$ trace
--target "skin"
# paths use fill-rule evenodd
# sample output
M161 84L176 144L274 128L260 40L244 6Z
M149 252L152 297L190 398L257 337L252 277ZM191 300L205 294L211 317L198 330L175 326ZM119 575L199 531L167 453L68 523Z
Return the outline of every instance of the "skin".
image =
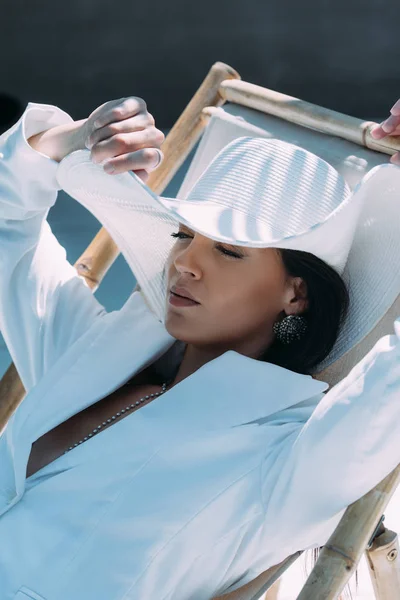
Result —
M233 350L251 358L257 358L272 342L275 336L272 329L275 322L286 315L301 314L307 307L307 292L305 282L300 278L287 275L279 251L274 248L247 248L222 244L193 231L184 225L180 225L178 238L167 261L168 292L173 285L187 289L200 304L188 307L178 307L169 303L169 293L167 296L165 327L171 335L187 344L185 354L174 382L174 385L191 374L203 365L229 350Z
M52 128L29 138L28 143L36 150L58 162L73 151L88 148L91 152L91 158L94 163L102 163L105 171L111 175L122 173L128 171L134 171L143 181L147 181L150 172L158 166L163 157L160 147L164 140L164 134L156 128L153 116L148 112L146 103L143 99L135 97L129 97L107 102L94 110L88 118Z

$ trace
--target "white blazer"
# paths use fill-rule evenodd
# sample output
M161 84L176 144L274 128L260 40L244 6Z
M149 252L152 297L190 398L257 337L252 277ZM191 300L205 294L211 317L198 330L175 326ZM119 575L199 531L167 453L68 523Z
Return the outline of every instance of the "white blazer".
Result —
M230 351L213 360L161 396L43 468L26 480L26 467L32 443L60 423L105 396L171 349L175 341L150 311L139 293L132 294L121 310L107 313L67 260L65 252L53 235L45 217L57 196L56 163L29 147L25 138L56 124L70 121L70 117L53 106L30 104L20 121L0 139L0 328L28 394L0 436L0 600L205 600L241 586L297 550L324 543L348 505L369 490L400 462L400 320L395 322L395 335L384 337L343 382L324 395L328 384Z

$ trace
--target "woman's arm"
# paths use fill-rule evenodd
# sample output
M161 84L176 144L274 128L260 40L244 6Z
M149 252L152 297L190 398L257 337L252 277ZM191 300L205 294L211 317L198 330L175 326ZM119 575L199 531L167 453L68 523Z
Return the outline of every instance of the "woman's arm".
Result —
M44 131L32 136L27 140L30 146L35 150L57 162L59 162L66 156L73 151L85 148L84 131L84 127L87 119L82 120L60 125Z
M400 463L400 318L395 321L395 334L381 338L374 347L341 382L320 398L315 399L316 407L306 422L295 427L291 424L279 428L280 437L274 452L266 454L262 467L262 492L266 517L276 515L280 543L286 546L281 550L288 553L325 543L346 507L372 489Z
M65 251L53 234L47 220L49 210L56 200L58 189L56 178L58 162L63 156L92 142L92 159L99 162L105 160L117 163L119 170L138 169L145 177L160 159L157 150L163 138L162 133L155 129L152 118L136 99L130 104L127 99L104 104L86 120L74 123L66 113L50 105L29 104L23 116L12 128L0 137L0 330L26 390L31 389L68 347L74 343L106 311L93 295L85 280L67 260ZM103 128L94 127L94 120L103 119ZM118 129L119 134L111 133Z
M86 119L61 125L30 137L28 141L32 148L58 162L68 154L76 150L86 148L91 149L91 157L94 162L103 163L107 172L114 174L132 170L145 181L151 171L158 167L162 157L160 147L164 139L163 133L155 127L154 117L147 111L147 105L141 98L129 97L118 100L107 102L99 107Z
M47 220L49 210L56 200L58 189L56 178L57 162L33 149L26 139L50 127L56 129L74 126L72 119L56 107L31 103L17 124L0 138L0 330L26 390L31 389L66 349L70 345L89 328L95 319L105 313L105 309L94 296L84 280L67 260L65 251L53 234Z
M283 432L273 462L267 455L263 464L262 485L266 511L278 511L283 540L285 531L292 541L299 534L297 549L325 542L330 525L335 526L335 520L348 506L373 488L400 463L400 316L394 323L394 333L381 338L370 351L341 382L320 398L315 399L317 404L311 415L304 424L300 422L295 430L287 426L286 437ZM400 134L400 99L392 108L390 117L374 130L377 137ZM400 170L396 169L398 177L399 201L400 197ZM395 154L391 161L396 163L400 156Z

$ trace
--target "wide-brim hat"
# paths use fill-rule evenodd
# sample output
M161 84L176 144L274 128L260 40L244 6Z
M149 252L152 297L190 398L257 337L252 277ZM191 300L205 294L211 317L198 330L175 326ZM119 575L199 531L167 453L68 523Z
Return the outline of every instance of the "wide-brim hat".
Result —
M181 223L214 240L240 246L286 248L310 252L323 260L342 275L350 294L350 308L336 343L328 357L319 365L319 369L327 367L358 343L370 332L397 298L400 291L400 167L387 164L372 169L352 192L339 172L321 158L295 145L272 139L244 137L236 139L220 151L184 198L167 198L156 195L132 172L111 176L91 160L89 151L83 150L72 153L61 161L57 174L59 186L90 211L109 232L132 270L149 305L160 321L164 322L166 307L166 279L164 266L175 240L171 235Z

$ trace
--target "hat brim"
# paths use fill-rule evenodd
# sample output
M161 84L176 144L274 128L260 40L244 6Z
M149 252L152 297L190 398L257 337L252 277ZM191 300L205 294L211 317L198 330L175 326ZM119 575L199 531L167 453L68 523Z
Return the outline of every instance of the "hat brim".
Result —
M350 308L334 347L330 354L318 366L318 372L328 367L362 341L374 329L397 299L400 293L400 168L390 163L372 168L354 189L352 201L361 201L362 208L352 244L343 275L350 297ZM389 333L393 333L393 322L387 322L384 328Z
M69 155L60 163L57 176L61 188L87 208L109 232L130 266L151 308L160 320L164 321L166 284L164 266L175 241L170 235L177 230L178 223L183 223L195 231L218 241L242 246L295 248L303 234L286 239L276 239L266 225L262 226L238 211L232 211L211 202L206 203L159 197L131 172L115 176L106 174L101 166L92 163L89 151L78 151ZM326 368L367 335L397 298L400 290L400 271L398 264L400 253L400 169L392 164L374 168L362 181L348 200L346 210L337 211L336 224L331 217L324 226L326 231L326 244L336 243L334 236L339 226L345 244L352 242L350 255L345 247L342 254L347 260L343 276L349 288L351 300L349 314L333 350L318 369ZM309 245L307 249L312 252L313 232L306 232Z

